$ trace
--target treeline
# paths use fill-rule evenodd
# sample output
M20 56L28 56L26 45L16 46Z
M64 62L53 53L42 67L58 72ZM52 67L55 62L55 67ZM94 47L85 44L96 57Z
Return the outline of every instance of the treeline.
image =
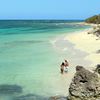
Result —
M88 23L100 24L100 14L98 15L96 15L89 18L84 21Z

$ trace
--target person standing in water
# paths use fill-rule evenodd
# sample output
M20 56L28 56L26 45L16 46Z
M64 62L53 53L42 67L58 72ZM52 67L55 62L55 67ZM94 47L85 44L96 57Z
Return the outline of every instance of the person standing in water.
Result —
M64 64L66 68L67 66L68 68L69 64L67 60L66 59Z
M64 65L65 67L64 62L62 62L61 66L60 64L61 69L60 67L61 73L62 75L64 71Z
M68 68L69 64L67 60L65 60L64 65L64 71L67 72L68 72Z

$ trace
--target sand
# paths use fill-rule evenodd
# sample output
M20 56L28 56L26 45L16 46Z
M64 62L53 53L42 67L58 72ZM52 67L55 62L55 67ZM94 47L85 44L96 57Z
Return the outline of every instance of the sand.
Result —
M85 52L88 53L88 54L85 59L88 60L89 60L93 63L89 66L92 68L95 68L93 67L100 63L100 53L97 53L98 50L100 50L100 38L99 40L97 36L96 38L96 36L92 34L88 34L89 31L91 31L91 27L90 29L85 30L81 32L76 32L72 34L67 35L65 38L66 39L72 43L75 44L75 48L80 49L80 50Z

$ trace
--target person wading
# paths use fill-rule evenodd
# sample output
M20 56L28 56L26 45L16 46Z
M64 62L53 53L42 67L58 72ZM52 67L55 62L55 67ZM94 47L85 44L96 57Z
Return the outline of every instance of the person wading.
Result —
M64 65L65 67L64 62L62 62L61 66L60 64L61 69L60 67L61 73L62 75L64 71Z
M59 66L62 67L60 69L62 74L65 72L63 71L68 72L68 68L69 64L67 60L64 61L66 62L61 62L63 63Z

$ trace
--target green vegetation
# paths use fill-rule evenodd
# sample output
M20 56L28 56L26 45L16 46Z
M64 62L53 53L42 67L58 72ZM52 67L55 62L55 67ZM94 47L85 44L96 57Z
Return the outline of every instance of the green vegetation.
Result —
M98 15L96 15L89 18L84 21L88 23L100 24L100 14Z

